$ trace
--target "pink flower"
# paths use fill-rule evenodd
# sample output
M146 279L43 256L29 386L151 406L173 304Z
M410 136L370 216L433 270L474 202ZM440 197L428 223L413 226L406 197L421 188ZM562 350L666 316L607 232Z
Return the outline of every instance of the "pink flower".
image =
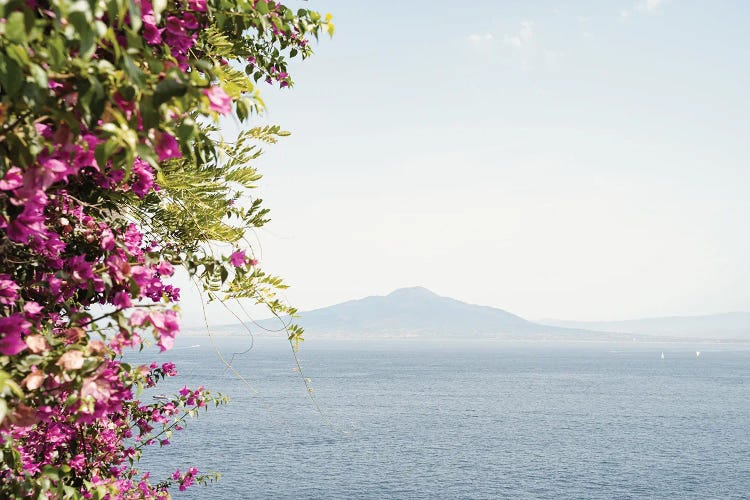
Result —
M83 365L84 360L82 352L77 350L69 350L64 353L58 360L56 364L61 367L65 370L76 370L80 369Z
M88 286L88 282L94 278L92 264L86 261L84 255L76 255L68 260L67 265L68 265L71 278L77 283Z
M136 195L142 198L154 187L154 176L152 168L146 162L139 158L136 158L133 163L133 167L132 172L136 181L132 183L131 188Z
M134 255L140 255L140 247L142 243L143 234L139 231L135 224L131 223L128 227L124 236L124 241L128 252Z
M5 417L15 428L24 427L29 427L35 424L37 420L35 409L20 402L13 411ZM33 463L24 461L23 466L25 472L38 471L38 466Z
M29 301L24 304L23 309L27 317L31 319L38 319L41 315L42 310L43 312L43 307L35 301Z
M109 227L103 226L100 236L100 245L103 250L110 251L114 249L115 245L115 239L114 235L112 231Z
M170 262L166 261L161 261L155 268L158 273L162 276L168 277L174 275L174 268Z
M0 274L0 304L10 305L14 303L18 298L18 292L19 288L17 284L13 281L9 275L5 274Z
M0 182L0 190L12 190L17 188L21 186L23 182L22 171L17 167L11 167L5 174L5 175Z
M206 12L207 8L206 4L206 0L188 0L188 8L197 12Z
M179 490L184 491L194 483L194 477L199 472L197 468L192 467L188 469L188 470L180 481L179 484Z
M170 350L174 344L174 339L179 330L179 324L177 314L174 310L168 310L162 312L154 311L150 312L148 316L150 321L154 328L155 334L158 338L157 343L161 351Z
M188 27L184 21L176 16L169 16L167 19L166 28L167 32L171 35L175 36L177 40L181 41L182 39L190 37L187 31Z
M45 205L34 203L30 199L25 206L23 212L12 221L7 229L7 234L10 239L18 243L27 243L32 236L35 236L42 240L46 239L47 232L44 224L45 220L43 210ZM39 196L44 197L46 202L46 197L43 192L39 192Z
M231 264L236 267L244 266L246 260L245 251L243 250L238 250L231 254L229 259Z
M208 97L211 110L218 112L224 115L231 113L232 109L231 107L232 101L226 92L221 87L213 86L207 89L203 89L202 92Z
M91 397L97 401L106 401L109 399L111 392L111 388L109 382L104 378L94 376L92 377L88 377L82 382L80 393L82 397Z
M121 309L127 308L133 306L131 301L130 296L127 292L121 291L115 294L112 298L110 302L117 307Z
M122 411L122 402L133 397L130 389L120 380L121 366L118 361L112 361L100 365L94 374L84 379L80 391L81 398L95 403L93 408L89 405L82 405L79 409L79 419L84 422L91 422L96 419ZM117 439L115 435L109 434L110 439ZM108 434L113 431L104 431Z
M0 317L0 353L8 355L14 355L26 349L28 345L22 340L21 333L25 334L32 325L19 314L14 314L7 317Z
M129 324L132 326L142 326L145 322L148 317L148 313L147 313L142 309L138 309L132 313L129 319Z
M179 145L176 140L171 134L165 132L160 134L156 142L155 150L158 156L159 161L164 161L175 158L179 158L182 156L180 150Z
M145 0L140 2L143 28L143 36L146 42L151 45L156 45L162 43L161 33L163 30L158 29L156 25L156 19L153 13L153 7L151 1Z
M32 366L32 370L30 374L25 377L20 383L32 391L35 390L42 386L46 377L45 373L37 368L36 366Z
M184 13L181 17L173 16L167 17L166 24L166 29L163 33L163 40L169 47L172 55L178 61L178 65L182 70L186 70L188 66L188 60L187 55L197 39L197 33L193 31L199 29L199 24L196 17L190 13Z
M176 376L177 374L176 368L174 363L169 362L165 362L162 366L161 368L164 373L165 376Z
M46 189L55 182L61 180L67 180L67 176L77 173L75 169L70 166L67 162L64 162L56 158L45 158L40 155L39 159L39 163L42 168L40 174L41 176L42 188Z
M68 465L74 469L79 472L83 471L85 464L85 458L83 454L78 454L68 461Z
M147 14L142 16L143 26L143 37L146 42L150 45L156 45L162 43L162 33L163 29L157 28L155 16L152 14Z
M190 30L196 30L200 27L197 19L194 14L190 13L183 14L181 22L184 27Z
M163 294L167 297L173 302L178 302L180 299L180 289L176 288L171 285L166 285L163 290Z
M46 340L44 336L40 334L34 334L26 337L25 342L31 352L35 354L39 354L45 352L49 349L49 345Z
M90 351L95 354L101 354L106 352L106 344L102 340L96 339L90 341L88 346Z

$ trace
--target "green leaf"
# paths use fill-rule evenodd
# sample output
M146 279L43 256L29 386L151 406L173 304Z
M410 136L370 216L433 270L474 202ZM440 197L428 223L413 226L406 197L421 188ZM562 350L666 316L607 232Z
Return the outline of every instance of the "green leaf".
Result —
M211 72L214 68L214 64L210 61L204 59L200 59L194 62L195 66L200 70L204 72Z
M43 361L43 357L39 355L31 354L32 355L27 355L23 360L23 365L26 366L30 366L36 364L38 364Z
M5 36L9 41L17 43L25 43L27 36L25 24L25 17L22 11L14 11L7 17L5 28Z
M141 30L142 24L142 20L140 8L133 0L128 0L128 7L132 29L137 32Z
M90 77L86 81L81 83L79 88L81 95L79 99L80 104L85 112L85 120L89 123L96 123L103 113L106 102L105 90L98 78Z
M156 87L153 98L153 105L157 107L168 101L173 97L179 97L184 96L188 88L187 84L176 79L168 78L169 79L162 80Z
M80 38L80 45L79 56L85 59L89 59L93 54L95 47L95 35L90 8L87 2L77 1L73 6L73 8L67 17L69 22L73 25Z
M50 465L45 465L42 470L42 474L47 476L55 480L60 480L59 471L56 467Z
M15 97L18 93L23 83L22 75L20 65L14 59L8 58L0 58L0 87L11 97Z
M123 66L126 73L138 86L143 87L145 86L145 81L143 72L136 66L131 58L127 55L123 54Z
M243 122L248 118L249 112L247 105L244 99L240 99L236 101L236 109L237 115L240 121Z
M117 92L127 101L133 101L135 97L135 93L136 91L134 87L125 85L127 86L118 87Z
M185 119L177 128L176 132L179 139L184 142L191 138L195 135L196 131L196 125L194 120L190 119Z
M256 5L256 10L262 14L265 15L269 14L270 11L267 2L263 0L259 0Z
M54 67L58 68L64 64L67 55L65 50L64 43L62 38L58 36L54 36L49 38L47 42L47 51L49 58L52 63Z
M143 126L147 129L156 127L159 121L158 107L153 103L154 97L149 95L144 95L141 99L139 105Z
M153 167L158 169L159 164L158 159L153 149L145 144L140 143L136 145L136 151L139 157L143 160L147 162Z
M102 166L106 164L107 160L111 158L118 146L118 142L116 138L112 137L103 143L98 145L95 150L95 158L98 165Z

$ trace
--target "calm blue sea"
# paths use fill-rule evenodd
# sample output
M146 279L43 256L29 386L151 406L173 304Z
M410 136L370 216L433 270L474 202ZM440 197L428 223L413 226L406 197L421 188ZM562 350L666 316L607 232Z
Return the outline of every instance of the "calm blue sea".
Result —
M254 349L235 357L234 366L249 381L249 386L222 367L214 347L228 357L251 346L247 337L217 339L215 346L206 338L183 338L176 349L153 359L175 361L182 375L176 383L205 386L232 396L230 405L206 412L173 437L173 446L153 450L142 463L157 478L179 467L221 471L221 482L175 494L176 498L744 498L750 497L750 346L723 344L530 343L393 340L334 341L308 340L298 353L305 376L310 377L318 410L308 394L287 343L273 339L256 339Z

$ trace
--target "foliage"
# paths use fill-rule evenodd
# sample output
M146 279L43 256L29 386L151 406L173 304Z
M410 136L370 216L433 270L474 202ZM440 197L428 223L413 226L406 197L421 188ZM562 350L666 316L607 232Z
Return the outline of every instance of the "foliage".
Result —
M267 211L248 192L260 177L250 163L260 154L259 144L287 134L276 127L258 127L245 131L232 144L222 140L217 126L220 115L233 115L246 123L264 107L255 85L261 80L284 87L292 84L286 61L311 54L308 38L334 30L329 18L307 9L294 10L268 0L0 0L0 326L0 497L81 498L165 498L173 485L182 489L206 478L192 468L155 481L137 469L138 458L148 445L167 445L172 431L181 429L185 418L210 403L221 404L227 399L204 390L184 388L172 398L148 404L138 400L141 390L177 373L171 363L131 366L122 360L123 349L145 349L151 336L161 351L171 348L179 329L176 305L180 291L167 282L178 264L215 297L246 298L268 304L275 315L295 312L274 298L274 290L284 286L279 279L262 272L243 238L246 231L267 222ZM217 243L232 249L223 254L214 250ZM294 328L289 335L296 341L302 332Z

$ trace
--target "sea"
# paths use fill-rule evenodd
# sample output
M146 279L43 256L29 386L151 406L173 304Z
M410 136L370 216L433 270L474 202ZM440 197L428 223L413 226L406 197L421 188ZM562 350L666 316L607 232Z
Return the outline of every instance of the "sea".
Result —
M216 483L173 492L174 499L294 499L697 498L750 498L750 344L709 343L513 342L490 340L349 339L345 340L308 339L295 354L284 339L239 337L184 337L171 352L132 355L130 361L174 361L181 375L155 388L157 392L172 393L184 385L199 386L231 396L230 404L203 411L172 437L170 446L148 448L140 464L157 481L178 468L197 467L201 472L216 471L223 477Z

